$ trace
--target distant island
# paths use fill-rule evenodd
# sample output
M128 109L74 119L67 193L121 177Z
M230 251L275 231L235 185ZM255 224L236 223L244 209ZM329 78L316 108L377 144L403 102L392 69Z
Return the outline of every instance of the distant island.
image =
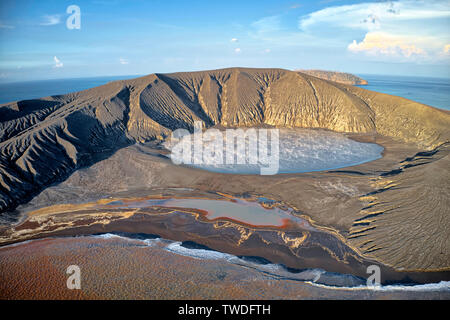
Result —
M367 85L368 83L366 80L352 74L348 73L332 71L318 70L297 70L295 71L313 76L319 78L344 84L353 85Z

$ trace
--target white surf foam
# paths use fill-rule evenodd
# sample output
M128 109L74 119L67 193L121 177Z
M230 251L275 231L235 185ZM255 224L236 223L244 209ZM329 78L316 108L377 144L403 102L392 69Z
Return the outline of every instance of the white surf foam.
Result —
M104 233L106 234L102 234L91 236L93 237L103 239L118 239L126 241L143 243L147 246L153 246L161 242L161 238L147 239L141 239L130 237L125 236L127 235L120 235L112 233Z
M176 242L160 238L150 239L137 239L116 234L110 233L106 233L98 235L71 237L74 238L92 237L102 239L119 239L125 241L132 241L142 243L150 247L158 244L164 250L180 255L190 257L197 259L212 260L222 260L235 265L246 266L250 266L254 269L284 278L299 280L314 286L334 290L353 290L394 291L413 291L418 292L439 291L450 292L450 281L442 281L438 283L433 283L409 285L391 285L369 286L362 285L356 286L335 286L318 283L322 275L330 274L322 269L309 269L296 273L289 272L286 268L279 264L261 264L237 257L237 256L212 250L189 248L184 247L181 242ZM44 239L36 239L34 240L29 240L0 247L0 249L16 246L24 245L28 243L42 240ZM334 274L334 276L348 277L350 275L338 275Z
M390 285L368 286L344 287L333 286L317 283L313 281L307 281L309 284L320 287L328 289L343 290L356 290L354 291L362 290L385 291L411 291L418 292L437 291L441 291L450 292L450 281L442 281L438 283L433 283L410 285Z
M228 254L216 251L203 249L196 249L183 247L181 242L173 242L166 246L165 250L181 255L199 259L206 259L215 260L222 259L227 260L231 259L236 258L235 256Z

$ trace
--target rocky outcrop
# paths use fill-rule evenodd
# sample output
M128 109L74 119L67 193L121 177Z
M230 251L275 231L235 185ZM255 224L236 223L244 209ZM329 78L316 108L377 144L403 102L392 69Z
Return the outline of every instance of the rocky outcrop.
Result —
M271 125L281 127L300 127L323 128L341 132L367 133L375 132L401 140L416 143L419 147L429 150L450 140L450 113L402 98L369 91L356 87L335 83L304 74L280 69L253 69L233 68L220 70L187 73L155 74L131 80L112 82L103 86L71 94L17 102L0 106L0 211L11 209L26 201L49 185L67 178L73 171L107 157L120 148L130 145L136 142L163 139L174 129L185 128L192 130L194 121L202 121L206 127L217 125L227 126L248 126Z
M368 84L367 80L361 78L352 74L348 73L332 71L318 70L298 70L298 72L310 75L319 78L344 84L353 85L366 85Z

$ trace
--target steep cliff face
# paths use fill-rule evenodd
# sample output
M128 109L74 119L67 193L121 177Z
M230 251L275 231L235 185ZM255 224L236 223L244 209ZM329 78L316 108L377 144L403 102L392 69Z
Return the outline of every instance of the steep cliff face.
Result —
M294 73L288 73L281 79L272 85L268 95L270 103L267 108L266 117L264 122L276 126L326 128L331 130L345 132L370 132L375 130L374 117L373 111L358 97L345 91L338 87L319 79L305 75L301 75Z
M450 140L450 113L404 99L331 82L307 75L280 69L253 69L234 68L220 70L186 73L156 74L130 80L112 82L106 85L72 94L22 101L0 106L0 212L24 202L50 184L64 179L75 170L108 156L118 149L136 142L166 138L173 129L182 128L192 129L195 121L202 121L207 128L214 125L231 126L256 126L264 124L282 127L303 127L322 128L343 132L374 132L415 143L423 149L429 149Z

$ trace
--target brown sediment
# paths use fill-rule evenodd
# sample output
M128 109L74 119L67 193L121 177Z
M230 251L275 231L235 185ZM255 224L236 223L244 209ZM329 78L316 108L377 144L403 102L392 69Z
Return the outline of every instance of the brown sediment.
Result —
M50 225L44 230L37 229L35 233L21 234L16 239L4 240L3 244L45 237L55 237L87 235L116 232L152 234L176 241L193 241L206 246L214 250L240 256L258 256L266 259L274 263L280 263L288 267L298 269L313 268L324 268L328 271L346 274L351 274L361 277L366 276L366 269L368 265L375 264L380 265L383 272L383 281L404 281L406 278L421 283L450 279L450 273L422 273L398 272L373 260L364 258L334 234L319 230L313 231L302 229L300 225L293 224L284 228L276 227L254 227L240 223L218 219L214 221L200 218L205 215L196 210L192 209L187 210L161 207L148 207L130 214L121 215L119 208L109 212L103 212L97 219L92 219L92 212L88 211L79 212L56 214L50 218L55 225ZM47 220L40 220L45 226ZM33 214L30 219L37 218ZM42 216L48 218L47 213ZM71 224L65 223L67 219Z
M266 258L271 261L283 263L294 268L319 268L322 262L329 266L335 264L335 271L350 272L352 267L348 267L349 259L353 261L358 259L353 252L347 257L345 245L341 248L337 245L338 252L325 251L317 256L305 254L311 249L307 247L322 247L315 242L320 242L320 234L315 240L310 237L311 233L302 228L299 224L286 222L281 226L253 226L229 219L203 219L208 213L201 210L174 208L165 208L156 206L144 208L131 214L122 215L120 211L101 211L97 219L92 219L92 212L85 209L82 213L78 212L57 214L50 216L44 211L40 211L44 220L39 220L44 227L24 233L23 229L16 235L13 230L8 234L2 234L3 244L8 244L26 240L44 237L84 235L112 232L146 233L159 235L163 238L180 241L193 240L219 251L240 255L258 255ZM327 234L324 237L330 237L331 243L340 241ZM41 217L31 214L29 219L40 219ZM164 214L159 214L158 209L164 209ZM315 241L307 243L309 238ZM299 254L298 250L306 252ZM306 244L305 248L299 245ZM70 221L69 225L64 221ZM276 249L270 249L273 245Z
M219 217L211 219L207 219L208 212L204 211L202 212L205 220L212 222L219 221L228 221L234 223L252 228L259 229L257 228L263 229L272 228L284 230L282 229L288 229L288 227L293 227L293 226L292 222L288 219L283 219L283 224L281 225L262 225L252 224L235 219L227 217Z
M450 299L449 291L377 291L361 288L357 290L324 287L281 277L269 276L252 268L247 268L221 260L201 260L168 252L157 244L150 246L143 246L139 240L107 239L86 237L76 238L43 239L13 246L0 248L0 274L4 277L0 283L0 299L222 299L410 299ZM69 290L66 285L67 277L67 267L74 264L79 265L81 272L81 290Z
M198 208L184 208L180 206L173 206L170 200L174 199L187 200L224 200L236 203L237 199L233 198L229 195L223 194L218 198L211 194L200 196L198 192L188 197L174 194L170 196L154 195L146 197L101 199L97 201L83 204L75 204L72 208L67 204L63 206L52 206L29 212L27 218L19 224L0 231L0 243L7 244L26 240L35 236L48 236L52 231L96 224L108 224L114 220L126 219L138 214L165 215L177 212L191 214L197 221L210 223L221 222L229 222L254 229L263 229L294 230L311 228L306 221L298 220L292 221L295 217L282 219L282 225L254 224L229 217L221 216L212 219L208 217L211 213L209 211ZM164 205L148 203L147 200L159 200L161 199L170 201ZM257 203L255 198L249 198L240 205L253 205ZM286 212L286 217L294 212ZM277 204L270 208L273 209L281 204ZM121 204L113 204L119 200Z

